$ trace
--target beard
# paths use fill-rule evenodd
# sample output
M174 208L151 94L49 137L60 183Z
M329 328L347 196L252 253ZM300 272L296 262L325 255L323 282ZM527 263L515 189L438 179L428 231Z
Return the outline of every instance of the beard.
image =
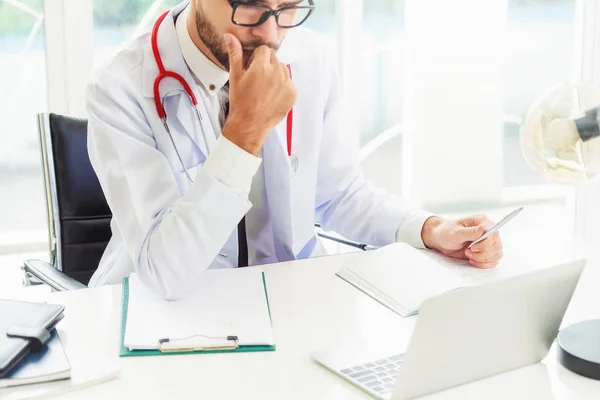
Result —
M213 24L209 21L200 4L199 3L196 12L196 27L202 41L217 60L229 72L229 56L226 45L222 36L216 33L216 29ZM243 53L243 65L247 68L251 59L254 50L261 45L265 45L275 52L279 49L279 45L271 42L265 42L259 39L255 39L247 42L241 42Z

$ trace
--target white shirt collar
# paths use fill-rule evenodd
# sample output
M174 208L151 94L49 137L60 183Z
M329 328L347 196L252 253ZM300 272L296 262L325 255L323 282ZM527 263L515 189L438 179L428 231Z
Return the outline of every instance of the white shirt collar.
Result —
M178 16L176 23L176 31L182 54L184 59L198 83L202 85L207 93L211 96L216 95L220 90L229 80L229 73L220 68L215 64L199 50L192 40L187 28L187 21L190 10L190 5Z

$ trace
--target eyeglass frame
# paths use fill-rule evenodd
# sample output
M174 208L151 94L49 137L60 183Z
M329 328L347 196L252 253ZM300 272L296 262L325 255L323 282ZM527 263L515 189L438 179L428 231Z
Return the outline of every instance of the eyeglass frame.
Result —
M267 21L272 16L274 15L277 26L283 29L289 29L297 27L306 22L315 9L316 7L313 0L308 0L309 4L306 6L289 6L278 9L273 9L266 5L257 3L233 1L229 1L232 8L232 13L231 22L237 26L248 27L256 27L261 25ZM238 7L243 6L250 6L248 5L260 8L264 8L266 11L262 14L257 23L253 24L245 24L236 22L234 17ZM309 9L309 11L305 18L297 24L290 26L281 26L279 23L279 16L283 11L291 9Z

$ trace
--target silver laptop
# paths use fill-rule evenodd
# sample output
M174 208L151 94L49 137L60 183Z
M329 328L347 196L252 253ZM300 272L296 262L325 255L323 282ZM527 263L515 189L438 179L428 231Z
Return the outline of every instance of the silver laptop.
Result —
M381 399L403 400L415 398L539 362L546 356L557 334L561 322L586 262L584 259L483 285L459 289L428 299L422 305L406 354L394 354L380 347L378 351L353 348L331 349L314 353L313 358L323 366L360 387L375 397ZM393 337L387 337L387 341L393 341Z

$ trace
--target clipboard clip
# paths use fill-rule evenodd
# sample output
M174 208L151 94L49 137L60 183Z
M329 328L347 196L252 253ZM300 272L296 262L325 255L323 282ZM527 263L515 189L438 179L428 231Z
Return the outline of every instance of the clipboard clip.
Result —
M236 350L239 346L239 341L237 336L216 337L201 335L194 335L183 338L164 338L158 340L158 350L162 352L182 352L205 351Z

